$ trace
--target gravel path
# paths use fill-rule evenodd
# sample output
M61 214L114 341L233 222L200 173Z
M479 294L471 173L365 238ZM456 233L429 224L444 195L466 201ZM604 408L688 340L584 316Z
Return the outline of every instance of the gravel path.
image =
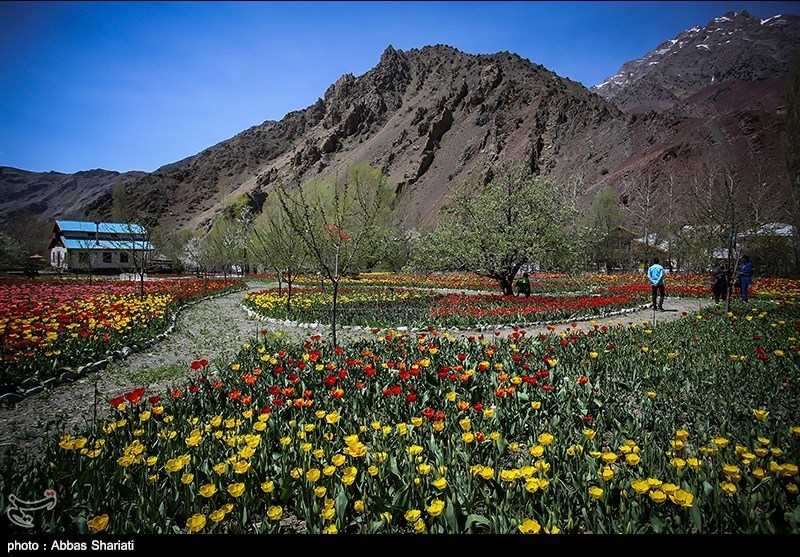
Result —
M95 410L98 416L108 410L107 400L144 385L148 394L161 394L173 385L182 383L192 361L205 358L211 362L212 369L230 362L243 343L258 337L259 331L264 328L285 333L288 338L297 339L318 333L330 339L329 327L321 326L314 330L264 322L248 314L241 306L242 292L235 293L204 301L184 309L178 317L176 330L167 339L122 361L115 361L105 370L82 378L72 383L62 384L21 401L15 405L0 408L0 459L8 447L18 443L38 445L51 435L60 435L76 428L81 429L92 421ZM667 298L665 305L668 311L655 313L651 310L640 310L595 320L597 324L640 323L645 320L651 325L680 318L683 312L691 312L714 303L709 300ZM496 330L503 336L514 330L510 326L488 330L458 331L453 333L460 337L483 334L487 335ZM364 336L364 331L339 330L340 339ZM547 326L526 327L530 335L547 331ZM251 292L271 285L250 282ZM554 326L558 332L572 326L571 322ZM593 319L574 319L584 327Z

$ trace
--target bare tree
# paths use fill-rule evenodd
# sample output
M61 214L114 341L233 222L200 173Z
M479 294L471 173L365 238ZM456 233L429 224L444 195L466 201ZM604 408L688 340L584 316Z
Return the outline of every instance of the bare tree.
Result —
M624 205L625 210L632 216L635 229L641 231L646 248L646 255L649 259L652 254L650 248L658 244L658 236L655 225L658 212L658 185L649 172L640 185L632 190L628 197L628 203Z
M302 240L314 265L332 283L333 295L331 312L332 344L337 347L336 321L339 287L342 276L358 268L367 250L374 249L373 239L376 233L378 220L382 214L385 203L386 176L365 164L350 168L344 184L339 185L335 182L314 182L302 187L296 180L292 187L282 182L277 186L278 198L291 228Z

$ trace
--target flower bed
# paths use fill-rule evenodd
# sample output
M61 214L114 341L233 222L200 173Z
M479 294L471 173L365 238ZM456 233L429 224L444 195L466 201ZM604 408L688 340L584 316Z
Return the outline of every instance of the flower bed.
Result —
M650 291L650 285L644 273L588 273L572 275L553 273L533 273L530 278L533 293L568 293L602 291ZM351 288L357 287L426 288L434 289L499 291L497 280L466 273L420 274L364 273L357 278L344 278L341 285ZM666 275L665 281L668 295L691 297L712 297L712 275L676 273ZM768 277L757 277L750 287L749 293L754 296L760 296L772 299L797 298L800 294L800 280ZM297 278L297 284L322 286L328 283L318 278L304 276Z
M383 326L394 324L416 327L432 324L438 327L460 326L465 327L498 324L516 324L574 318L578 316L595 316L638 306L648 301L642 289L625 287L625 292L590 295L556 296L533 295L529 298L482 294L440 294L433 291L379 288L347 288L340 291L337 307L337 322L344 325ZM308 322L330 323L331 292L321 289L299 289L293 292L291 312L286 310L286 294L272 289L251 293L245 296L245 306L267 317Z
M171 312L182 305L205 296L243 288L242 281L202 280L161 280L144 282L145 296L140 298L139 282L105 281L99 284L23 281L0 286L0 353L3 367L0 384L15 385L40 382L54 376L60 367L83 364L103 356L120 347L153 337L169 326Z
M370 337L335 350L317 335L294 345L265 330L224 369L210 370L206 360L191 364L193 377L173 392L146 394L141 388L109 401L111 415L82 432L61 436L27 470L14 472L10 461L1 479L22 500L33 500L52 487L58 495L55 511L33 513L36 531L179 532L306 532L581 533L800 533L797 511L800 452L800 379L797 375L800 313L796 304L753 302L748 311L728 314L710 309L649 330L647 322L627 326L596 323L557 334L531 336L521 329L510 335L457 339L434 329L419 335L376 329Z

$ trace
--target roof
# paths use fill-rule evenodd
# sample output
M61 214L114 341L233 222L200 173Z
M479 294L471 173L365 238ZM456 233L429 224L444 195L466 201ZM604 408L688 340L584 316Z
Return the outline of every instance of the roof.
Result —
M75 239L64 238L63 243L67 249L100 250L121 250L130 251L153 250L154 248L150 242L142 241L133 241L101 240L97 243L92 239L79 240Z
M784 237L796 235L796 228L791 224L775 222L777 223L771 223L765 224L755 229L752 229L741 233L742 236L757 236L761 235L782 236Z
M125 223L100 222L98 227L94 222L60 220L54 221L61 231L66 232L88 232L93 233L99 230L100 233L111 234L145 234L146 230L138 224L133 223L129 224Z

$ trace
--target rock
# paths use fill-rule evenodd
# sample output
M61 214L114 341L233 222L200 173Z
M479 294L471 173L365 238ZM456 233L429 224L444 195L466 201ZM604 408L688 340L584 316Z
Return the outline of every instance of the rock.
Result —
M165 334L162 333L158 335L157 336L156 338L160 341L162 341L166 339L167 338Z
M78 376L74 373L70 371L62 372L59 376L59 381L62 383L75 380Z
M140 351L140 347L138 345L134 344L135 345L131 346L131 350L133 353L137 353Z
M106 368L108 364L108 360L101 360L99 361L94 363L90 366L92 370L92 372L95 372L106 369Z
M24 395L14 392L8 392L0 395L0 404L5 403L11 404L15 404L23 399Z
M123 359L124 358L128 358L133 352L131 348L129 347L125 347L121 350L122 354Z
M37 385L37 386L31 388L24 392L24 397L29 397L40 393L43 391L43 387L41 385Z
M57 378L53 377L46 380L41 385L45 388L49 388L54 387L57 383L58 382Z

